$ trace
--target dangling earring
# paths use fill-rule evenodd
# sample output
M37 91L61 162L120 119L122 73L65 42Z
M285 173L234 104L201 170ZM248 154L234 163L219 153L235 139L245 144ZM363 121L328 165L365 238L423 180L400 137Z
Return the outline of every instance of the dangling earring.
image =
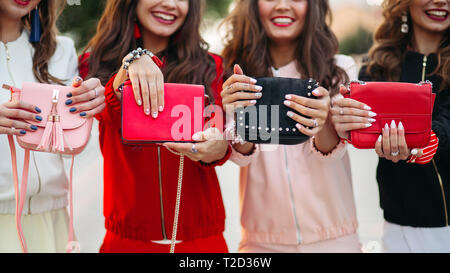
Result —
M402 20L401 31L402 33L407 34L409 32L408 17L407 12L403 12L402 16Z
M31 22L31 27L30 42L32 43L36 43L40 42L41 38L42 29L41 28L41 24L38 6L32 11L31 15L32 19Z
M136 22L135 24L134 35L136 39L140 39L142 37L140 29L138 23Z

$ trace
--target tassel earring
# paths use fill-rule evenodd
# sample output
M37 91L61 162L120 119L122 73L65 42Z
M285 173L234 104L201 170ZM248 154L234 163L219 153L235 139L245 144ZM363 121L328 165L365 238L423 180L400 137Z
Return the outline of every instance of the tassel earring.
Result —
M402 16L402 20L401 31L402 33L407 34L409 32L408 17L407 12L403 12Z
M32 18L31 27L30 42L32 43L36 43L40 42L41 38L42 29L41 28L41 23L40 19L39 10L37 6L32 12L31 15Z
M136 39L140 39L142 37L140 29L138 23L135 23L134 35Z

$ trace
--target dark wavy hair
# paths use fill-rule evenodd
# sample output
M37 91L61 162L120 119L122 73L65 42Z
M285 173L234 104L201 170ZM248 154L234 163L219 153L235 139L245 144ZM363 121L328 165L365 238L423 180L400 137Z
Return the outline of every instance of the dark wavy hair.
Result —
M158 57L164 57L166 61L163 71L165 82L197 84L204 85L208 94L213 98L210 85L216 77L215 63L213 58L208 53L209 45L203 40L200 34L200 25L205 4L205 0L189 0L189 11L184 23L178 31L170 38L169 45ZM97 27L97 31L95 35L88 44L85 51L90 51L90 58L86 60L89 64L89 76L99 78L103 84L106 84L113 74L121 67L123 58L132 50L140 46L140 41L135 38L134 33L135 23L137 19L136 8L137 10L138 0L108 0L103 14Z
M49 61L55 53L57 45L57 41L56 37L59 32L58 31L56 24L58 18L65 6L65 1L61 0L42 0L38 5L38 9L41 21L42 33L40 42L31 43L35 50L33 57L33 74L38 81L42 83L55 83L63 85L62 80L51 75L48 70L48 65ZM30 31L31 25L31 13L28 15L23 17L22 21L25 27Z
M331 22L331 11L327 0L308 0L308 9L305 24L302 32L298 39L296 53L296 58L300 73L306 77L315 79L323 86L329 89L332 95L337 94L339 85L348 83L349 79L345 71L336 65L335 56L338 51L338 41L335 35L331 30L327 21ZM226 37L226 45L222 53L225 60L225 66L228 70L232 69L234 64L239 64L244 70L244 72L254 77L272 76L271 68L272 62L268 46L269 40L260 20L258 5L258 0L236 0L236 6L229 16L224 21L224 26L230 26L231 29Z
M368 74L376 80L400 81L401 65L409 46L412 45L413 32L411 31L407 34L401 33L402 16L404 12L408 12L413 0L385 0L382 5L383 9L383 14L384 20L375 33L375 42L369 53L369 61L367 69ZM436 74L442 78L441 91L450 87L450 29L447 29L437 53L438 57L438 66L432 74ZM413 19L409 16L409 23Z

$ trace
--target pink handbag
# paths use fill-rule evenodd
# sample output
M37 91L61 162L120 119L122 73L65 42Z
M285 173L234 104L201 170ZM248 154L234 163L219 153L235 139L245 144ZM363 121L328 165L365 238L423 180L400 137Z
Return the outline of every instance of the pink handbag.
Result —
M39 114L45 119L42 121L25 121L39 128L36 131L16 138L20 146L25 149L25 156L21 186L19 191L19 186L16 156L16 151L13 137L9 136L8 140L10 145L15 189L16 209L16 224L20 242L23 252L27 252L27 247L22 228L21 219L24 202L26 198L30 151L47 152L68 155L72 156L69 185L69 212L70 216L69 237L69 241L67 247L67 252L79 252L80 248L74 237L73 218L72 182L73 172L74 156L82 152L89 140L93 122L93 118L84 118L78 115L70 113L68 108L65 104L66 96L75 88L71 87L36 83L24 83L21 89L10 87L12 101L23 101L37 106L43 111Z

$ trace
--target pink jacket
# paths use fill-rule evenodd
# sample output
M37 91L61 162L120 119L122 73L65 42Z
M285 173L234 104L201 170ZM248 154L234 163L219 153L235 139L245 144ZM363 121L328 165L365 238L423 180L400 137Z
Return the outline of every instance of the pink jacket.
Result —
M331 239L356 233L358 225L352 187L351 171L349 158L345 144L339 144L331 154L325 156L315 148L312 139L305 143L293 146L271 145L256 145L256 150L251 156L244 156L233 149L231 160L242 167L240 175L240 192L241 220L243 240L261 243L288 244L308 244ZM351 80L356 79L358 69L352 58L346 56L338 55L336 59L339 66L346 70ZM278 76L296 78L300 77L294 62L278 69Z

